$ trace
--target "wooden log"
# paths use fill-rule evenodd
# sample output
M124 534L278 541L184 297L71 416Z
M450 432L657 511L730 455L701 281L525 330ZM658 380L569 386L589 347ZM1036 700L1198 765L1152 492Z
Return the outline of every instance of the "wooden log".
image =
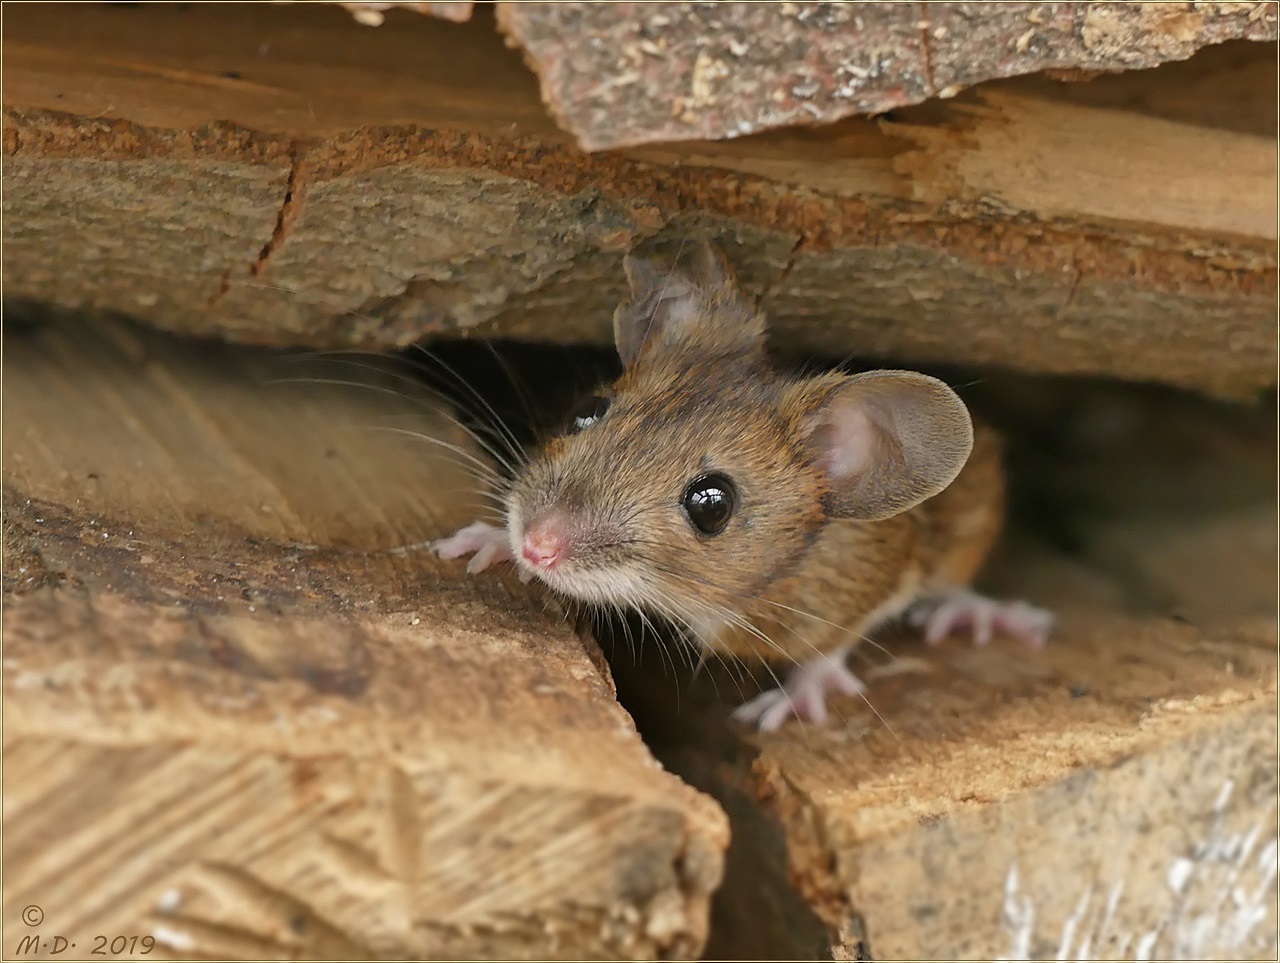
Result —
M499 26L539 76L547 107L588 151L671 141L733 138L777 127L831 123L854 114L878 114L936 97L947 98L985 81L1039 73L1063 81L1089 80L1103 73L1149 68L1189 57L1206 46L1238 39L1270 42L1278 38L1275 5L1264 3L1005 3L998 8L970 3L790 3L784 6L724 2L713 8L686 3L653 2L637 8L584 3L495 3ZM402 8L461 22L470 18L472 3L339 3L365 25L382 25L387 9Z
M671 770L721 799L734 820L730 865L752 864L727 875L716 916L735 925L717 928L710 951L720 958L742 958L765 950L790 958L816 958L810 921L793 903L796 892L827 927L825 950L839 959L1272 959L1276 956L1276 594L1275 415L1206 407L1169 395L1142 396L1073 385L1054 390L1014 381L998 392L1011 423L1019 515L983 587L1001 596L1029 598L1056 610L1060 625L1048 648L1036 653L1000 639L983 649L958 638L933 649L908 633L881 635L854 654L851 667L868 682L867 700L834 699L833 722L751 738L753 752L736 747L723 705L752 695L748 681L726 671L701 689L661 665L631 671L618 659L618 689L654 750ZM741 803L754 789L771 820ZM784 837L791 886L776 868ZM762 917L761 905L787 907L780 917Z
M621 287L620 252L643 236L706 229L720 236L750 290L766 298L779 342L797 350L1155 380L1241 398L1276 382L1276 328L1274 47L1241 41L1150 71L1068 86L1027 78L873 121L852 119L820 130L779 132L732 142L657 146L624 152L584 155L543 113L535 83L480 15L462 26L390 10L396 23L370 31L337 9L287 5L116 8L93 4L73 8L17 6L7 15L4 45L5 297L128 314L175 331L272 344L386 346L455 331L605 343Z
M87 955L101 933L112 956L136 958L566 958L695 956L705 939L709 898L719 881L727 825L716 805L658 768L618 703L594 642L577 637L516 580L473 580L420 546L482 509L466 464L479 453L432 397L351 357L331 361L322 376L359 386L276 383L316 375L316 368L251 349L189 345L127 326L49 323L25 332L6 324L4 374L4 923L10 950L28 936L43 940L35 956L54 958L59 935Z
M1095 609L1086 616L1094 625L1062 632L1059 653L1026 662L1013 653L956 653L933 660L936 680L905 679L878 687L870 698L890 730L871 731L877 724L870 712L851 711L848 726L833 733L793 732L765 741L757 769L762 795L787 828L792 880L830 927L835 958L856 960L860 943L879 958L1045 959L1064 953L1098 959L1131 959L1136 955L1274 959L1275 633L1200 633L1173 625L1100 618Z
M720 3L601 4L571 3L498 3L498 23L538 73L547 107L588 151L670 141L729 138L785 126L827 124L856 114L877 114L937 97L951 97L973 84L1048 70L1070 77L1144 68L1187 58L1204 46L1234 39L1276 40L1277 10L1271 3L1005 3L997 7L978 3Z

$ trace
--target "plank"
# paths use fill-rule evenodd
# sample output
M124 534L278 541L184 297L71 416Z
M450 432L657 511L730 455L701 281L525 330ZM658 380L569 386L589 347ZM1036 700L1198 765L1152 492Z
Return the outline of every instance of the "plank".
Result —
M464 25L392 10L383 29L361 27L344 10L292 5L122 9L93 5L9 11L4 41L6 298L132 316L174 331L268 344L383 347L456 332L604 343L622 286L620 254L643 237L707 230L723 241L750 291L766 298L780 342L794 349L920 363L959 363L1159 381L1243 399L1276 382L1275 164L1275 48L1247 41L1207 49L1187 62L1076 85L1016 79L874 121L854 118L816 130L776 131L734 141L656 145L628 151L585 154L544 114L534 80L479 13Z
M695 956L706 937L709 898L721 875L727 825L717 806L656 766L617 700L595 643L573 633L537 595L514 580L472 580L420 548L482 508L466 460L479 452L431 395L353 355L323 361L215 344L191 345L126 324L52 319L23 331L8 320L4 364L4 895L6 939L39 935L47 957L56 934L87 949L96 933L154 938L155 952L131 943L132 958L566 958ZM44 926L26 926L20 913L38 905Z

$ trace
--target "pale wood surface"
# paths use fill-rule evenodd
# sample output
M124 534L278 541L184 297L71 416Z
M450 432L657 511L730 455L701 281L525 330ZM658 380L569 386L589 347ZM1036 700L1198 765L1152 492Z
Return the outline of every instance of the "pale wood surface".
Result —
M35 932L18 918L26 904L43 907L45 940L58 933L87 947L93 933L151 934L170 958L622 957L696 954L705 937L708 899L720 876L726 824L716 805L657 768L616 699L599 653L514 580L475 580L423 550L395 551L443 534L480 511L474 481L437 447L385 428L419 432L476 454L432 397L343 361L324 370L376 389L277 382L315 374L315 359L289 361L253 350L181 343L119 325L52 323L26 333L6 324L3 379L5 520L4 695L5 939Z
M384 28L363 28L340 9L291 5L114 8L95 4L7 10L4 44L6 296L131 314L168 329L270 343L388 345L455 330L604 342L621 288L620 253L642 236L705 227L720 236L752 291L766 296L779 339L796 348L922 362L960 362L1160 380L1240 397L1275 382L1275 63L1273 46L1242 41L1208 48L1185 63L1072 85L1031 78L986 86L953 100L810 130L780 131L744 139L584 155L545 114L533 78L480 15L461 25L391 10Z

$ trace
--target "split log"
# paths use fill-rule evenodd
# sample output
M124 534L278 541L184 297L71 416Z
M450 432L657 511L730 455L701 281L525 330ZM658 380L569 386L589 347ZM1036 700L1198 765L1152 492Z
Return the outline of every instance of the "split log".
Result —
M77 326L54 321L23 333L7 317L4 369L4 896L6 940L37 936L47 957L58 935L88 954L97 935L137 937L121 955L136 958L633 958L696 955L705 938L709 897L719 881L727 828L718 807L657 767L618 702L595 644L574 635L513 579L472 579L421 546L479 511L475 480L441 452L478 453L432 397L346 357L325 374L363 387L280 383L315 371L253 349L190 345L122 325Z
M731 142L655 146L624 152L585 155L544 115L533 79L480 15L461 25L406 14L378 31L360 27L339 9L291 6L16 7L7 15L4 45L5 298L127 314L175 331L270 344L387 346L457 332L605 342L622 285L620 253L641 237L706 229L719 235L751 291L765 298L779 340L789 348L917 363L962 363L1165 382L1240 398L1276 383L1275 47L1241 40L1150 71L1065 86L1034 78L988 86L949 102L904 109L881 121L851 119L819 130L778 132Z
M1158 619L1144 623L1098 611L1096 595L1065 602L1062 590L1041 595L1057 602L1067 620L1050 653L1030 659L1011 651L952 651L930 660L933 678L908 675L874 685L869 698L879 716L850 706L848 724L829 732L795 729L764 741L756 764L761 796L786 828L792 881L830 928L835 958L856 959L869 948L872 958L1045 959L1065 954L1097 959L1156 957L1275 959L1275 628L1208 633ZM1068 567L1044 565L1037 574L1043 586L1072 574Z
M538 75L548 109L585 149L597 150L673 141L731 138L779 127L830 123L853 115L877 114L937 97L948 98L977 83L1041 72L1063 81L1086 80L1103 73L1144 69L1187 58L1204 47L1232 40L1276 41L1278 13L1271 3L1005 3L997 7L973 3L680 3L498 2L495 6L499 27ZM386 9L401 8L461 22L471 17L472 3L342 3L362 24L382 25Z
M1277 11L1274 3L1007 3L996 6L980 3L663 3L637 4L561 3L498 3L498 22L538 74L549 109L586 149L595 150L666 141L730 138L779 127L830 123L856 114L874 114L954 94L985 81L1050 70L1068 78L1144 68L1189 57L1204 46L1234 39L1277 40Z

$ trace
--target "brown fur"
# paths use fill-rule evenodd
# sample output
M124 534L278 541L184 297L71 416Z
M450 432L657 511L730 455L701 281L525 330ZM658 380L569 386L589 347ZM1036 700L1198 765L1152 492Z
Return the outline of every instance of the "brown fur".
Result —
M977 424L974 451L954 483L937 496L904 513L882 521L835 520L828 523L804 560L789 577L773 582L762 602L746 607L747 618L772 640L773 646L741 628L719 634L713 648L744 658L796 661L855 642L933 588L967 586L975 577L1001 532L1005 489L999 437L991 428ZM903 604L884 609L896 596Z
M740 611L743 598L761 593L800 562L824 525L822 478L804 469L807 454L797 440L794 415L778 405L790 384L754 362L697 361L676 366L665 358L629 370L614 387L612 406L604 422L580 434L556 439L534 457L519 478L509 499L523 521L554 505L582 522L575 530L577 552L584 564L603 565L639 557L652 571L665 597L693 596L706 605ZM710 539L694 531L678 504L688 481L707 471L723 471L735 481L739 498L732 531Z
M857 379L835 373L804 379L775 371L764 360L764 319L741 299L719 260L701 254L693 273L662 273L647 262L628 260L634 300L620 308L614 325L626 372L607 392L612 404L601 421L577 434L556 438L533 456L507 498L513 540L531 519L552 511L561 517L570 552L556 572L538 573L555 588L589 602L643 607L685 621L706 646L738 655L791 661L849 644L932 585L966 585L999 534L1003 493L998 441L987 429L978 431L972 456L964 463L972 437L964 406L941 384L907 372ZM846 480L824 456L830 412L847 403L872 413L861 433L877 438L872 468ZM737 508L725 532L710 538L694 530L679 503L689 481L712 470L732 478L738 494ZM920 503L954 477L952 486Z

